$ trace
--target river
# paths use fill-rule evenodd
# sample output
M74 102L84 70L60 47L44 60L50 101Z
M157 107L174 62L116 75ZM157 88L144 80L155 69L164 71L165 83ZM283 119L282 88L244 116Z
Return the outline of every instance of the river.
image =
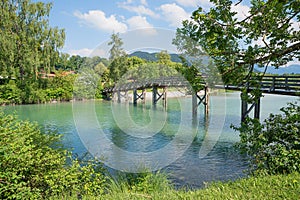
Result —
M63 141L64 145L78 155L82 155L88 152L95 156L101 157L106 165L112 169L134 172L139 168L144 167L166 172L176 187L185 186L195 188L203 187L206 182L232 180L245 176L244 172L247 168L247 160L237 152L233 146L239 139L238 133L229 128L231 124L238 125L240 121L240 104L239 93L226 93L210 96L210 103L211 107L209 117L204 116L203 106L199 107L197 118L192 118L191 109L191 98L178 98L168 99L167 112L160 104L154 109L149 101L145 106L140 104L135 107L131 104L94 101L48 104L11 106L3 107L6 113L16 112L21 119L26 119L37 122L40 126L52 129L63 135ZM271 113L279 113L279 109L289 102L295 102L298 97L266 95L261 100L261 119L265 118Z

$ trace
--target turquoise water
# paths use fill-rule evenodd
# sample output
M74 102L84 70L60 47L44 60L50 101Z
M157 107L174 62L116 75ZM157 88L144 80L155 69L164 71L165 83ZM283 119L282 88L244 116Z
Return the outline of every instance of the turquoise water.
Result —
M38 122L41 127L50 128L63 134L63 141L64 145L78 155L82 155L88 152L95 156L102 158L104 163L111 169L134 172L142 167L158 170L166 171L176 186L201 187L207 182L219 180L227 180L234 179L246 175L242 172L247 168L247 160L232 147L239 139L238 134L230 128L231 124L239 125L240 119L240 104L239 93L229 93L210 96L210 115L205 118L203 108L199 106L197 118L193 118L191 112L191 98L178 98L168 99L168 106L166 111L159 103L154 109L148 101L146 105L139 104L135 108L132 104L105 102L94 101L52 104L12 106L5 107L4 111L9 113L16 112L20 118ZM285 96L265 95L261 103L261 119L266 118L269 113L279 113L279 109L287 103L297 101L296 97Z

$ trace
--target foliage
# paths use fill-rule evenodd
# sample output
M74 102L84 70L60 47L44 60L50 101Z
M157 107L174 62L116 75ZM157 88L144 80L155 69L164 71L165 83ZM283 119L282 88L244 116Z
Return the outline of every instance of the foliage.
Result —
M99 195L104 192L106 179L103 174L104 171L99 163L90 162L86 164L82 163L77 160L73 160L68 152L60 147L60 136L51 132L42 133L37 124L18 120L16 116L12 115L6 115L0 111L0 199L40 199L63 193L87 195Z
M46 72L50 72L59 56L58 50L63 46L65 36L63 30L50 27L48 19L52 4L40 2L32 2L29 0L5 0L0 2L0 13L1 17L0 24L0 76L10 79L15 78L21 82L21 85L25 84L25 80L33 77L37 77L39 71L43 68Z
M109 57L110 63L108 69L109 67L109 76L113 83L115 83L127 72L128 68L126 62L128 58L128 57L124 50L122 46L123 44L123 42L119 35L120 34L112 34L111 37L111 41L107 44L111 46L111 48L109 51L110 55Z
M256 119L252 119L248 118L239 128L234 128L240 132L241 141L237 145L242 151L250 156L252 169L257 173L266 173L271 174L286 173L290 173L294 171L300 172L300 105L290 103L287 107L281 108L282 114L276 114L278 115L271 114L262 124Z
M112 83L116 83L125 73L126 75L127 70L126 59L127 61L127 56L122 56L117 58L116 58L113 60L111 62L109 66L109 78L111 79Z
M250 1L249 11L242 16L234 11L244 6L242 0L235 3L229 0L224 0L220 1L214 0L210 0L214 5L207 11L200 7L193 12L191 21L187 20L183 22L183 28L179 28L176 35L184 40L176 40L177 44L183 49L190 53L193 50L196 44L200 47L202 51L212 58L222 76L224 83L242 84L244 80L250 80L254 70L254 66L267 67L270 65L279 67L285 65L288 61L300 59L300 32L296 25L300 20L300 2L293 0L282 1L278 0L267 1L259 0ZM252 96L257 97L261 95L256 93ZM190 38L195 41L193 42L185 38Z
M204 79L201 76L201 74L195 65L190 65L184 56L182 56L181 59L183 64L176 67L177 71L188 81L191 86L193 91L196 92L197 92L203 89L205 85L202 83L204 83Z
M123 42L118 33L113 33L111 36L111 41L107 44L112 47L111 48L109 51L110 54L109 59L109 60L113 61L112 60L125 56L126 54L123 48L122 49Z
M17 86L15 83L16 82L12 80L8 83L4 85L0 85L0 105L3 104L17 104L21 103L21 91Z

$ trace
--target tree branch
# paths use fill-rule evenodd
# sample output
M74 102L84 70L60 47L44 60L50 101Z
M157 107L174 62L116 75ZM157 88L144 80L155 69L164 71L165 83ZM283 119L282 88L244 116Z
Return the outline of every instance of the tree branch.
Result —
M241 62L237 63L240 65L249 64L255 64L270 60L270 59L274 57L279 57L277 58L283 57L283 56L293 52L296 51L300 50L300 42L297 43L292 45L278 52L270 53L269 55L259 58L252 60L254 61L248 62Z

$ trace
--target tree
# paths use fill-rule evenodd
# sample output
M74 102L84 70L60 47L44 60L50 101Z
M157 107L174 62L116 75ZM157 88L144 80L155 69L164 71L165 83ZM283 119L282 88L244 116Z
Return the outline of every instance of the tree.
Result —
M115 33L111 35L111 41L107 44L113 47L109 50L110 54L109 59L111 61L109 65L110 77L115 84L120 78L123 75L127 72L126 62L127 56L123 48L122 49L123 41L119 36L119 34L115 34Z
M70 66L72 70L78 71L82 66L84 62L84 58L79 56L80 55L72 55L69 60Z
M157 54L156 55L156 56L158 60L157 62L161 64L167 65L171 63L172 61L171 62L171 57L166 50L164 50L162 51Z
M44 69L47 73L53 68L59 55L58 50L63 46L65 37L64 30L50 27L49 24L48 17L52 6L50 3L36 2L34 3L29 0L5 0L0 2L0 13L1 17L0 24L0 75L3 77L7 77L7 79L16 78L21 81L22 85L25 84L25 79L36 78L40 69Z
M111 36L111 41L107 44L112 47L111 48L109 51L110 54L109 59L112 60L119 58L126 55L126 54L123 48L122 49L123 42L118 33L117 34L113 33Z
M297 30L294 25L300 21L300 2L293 0L279 1L281 0L270 0L266 1L258 0L254 0L250 2L249 13L245 13L244 19L240 19L237 14L233 9L244 2L241 0L234 4L229 0L218 1L212 0L213 5L207 13L200 7L193 12L191 21L183 21L183 28L178 29L177 33L191 38L199 44L203 50L213 59L223 77L223 82L228 83L233 82L240 83L245 79L250 80L255 66L263 67L267 68L270 65L279 67L294 59L300 59L300 36L299 27Z

